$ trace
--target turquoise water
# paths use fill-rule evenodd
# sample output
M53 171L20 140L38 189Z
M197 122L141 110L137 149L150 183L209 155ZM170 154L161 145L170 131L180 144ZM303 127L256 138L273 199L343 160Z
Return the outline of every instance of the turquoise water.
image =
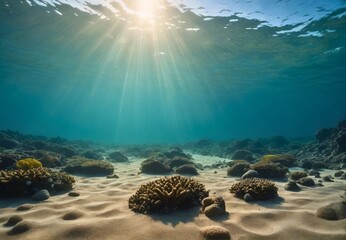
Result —
M138 143L179 142L207 138L219 140L223 139L283 135L287 137L310 137L318 128L333 126L346 115L346 1L197 1L129 1L78 1L0 0L0 129L10 129L32 134L119 143Z

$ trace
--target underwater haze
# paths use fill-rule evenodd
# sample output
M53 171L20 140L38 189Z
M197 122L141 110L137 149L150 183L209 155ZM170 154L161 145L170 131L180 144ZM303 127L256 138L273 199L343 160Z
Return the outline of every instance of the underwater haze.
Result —
M248 137L253 138L280 135L287 137L312 137L318 128L333 126L346 117L346 2L336 0L272 1L268 0L232 1L204 0L145 0L0 0L0 129L10 129L26 133L124 144L133 143L181 142L205 138L217 140Z

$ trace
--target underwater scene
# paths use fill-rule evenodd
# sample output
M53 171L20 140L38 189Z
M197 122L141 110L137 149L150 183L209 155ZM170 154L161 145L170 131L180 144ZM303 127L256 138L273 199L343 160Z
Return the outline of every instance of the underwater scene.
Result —
M0 0L0 239L95 240L278 240L346 240L346 1L340 0L118 0Z

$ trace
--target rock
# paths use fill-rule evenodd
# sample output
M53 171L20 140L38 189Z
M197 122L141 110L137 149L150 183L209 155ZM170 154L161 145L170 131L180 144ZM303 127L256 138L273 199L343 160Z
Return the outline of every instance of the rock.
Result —
M225 214L226 210L225 203L222 197L220 196L212 195L214 196L204 198L202 201L202 208L204 212L205 215L209 218L214 218L219 216Z
M56 144L53 144L48 147L48 150L61 154L66 157L68 158L73 156L77 155L77 151L72 147L64 146Z
M206 226L208 227L204 227L201 229L201 233L205 240L230 240L231 238L230 234L227 229L217 226Z
M309 177L304 177L300 179L296 182L304 186L315 186L315 183L313 179Z
M319 129L315 134L316 139L320 142L322 142L331 137L333 133L333 128L321 128L323 129Z
M33 200L38 201L43 201L49 199L50 195L49 191L45 189L43 189L35 193L32 197Z
M249 170L243 174L241 178L243 179L255 177L259 177L259 173L255 170Z
M111 153L110 152L109 156L112 162L129 162L129 160L125 155L118 151L115 151Z
M246 193L243 197L244 201L249 202L254 201L254 198L248 193Z
M341 175L345 172L341 170L339 171L338 171L334 173L334 177L341 177Z
M8 233L8 235L15 235L20 234L26 232L31 229L31 224L30 224L27 222L21 221L23 222L20 222L13 227Z
M74 211L72 211L65 214L62 218L64 220L75 220L83 216L84 215L83 212L76 210Z
M13 215L15 216L10 217L6 223L5 222L4 226L9 227L11 227L15 225L19 222L23 220L23 218L22 217L18 215Z
M26 211L31 209L33 207L29 205L22 205L16 208L18 209L15 210L20 211Z
M323 179L322 180L326 182L334 182L334 180L331 180L333 179L329 176L325 176L321 178Z
M198 175L197 169L196 169L194 165L188 164L184 165L183 165L175 169L175 173L177 173L183 175L194 175L192 176Z
M0 170L12 169L15 168L16 161L22 158L20 155L14 154L8 154L2 153L4 154L0 154Z
M299 186L297 185L295 181L289 181L288 183L284 185L284 189L288 191L299 191L301 190Z
M324 207L319 208L316 213L317 217L328 220L338 220L345 219L346 217L346 204L342 202L334 202L336 203L332 203Z
M75 197L81 196L80 195L80 193L73 191L72 191L68 193L68 196Z
M280 148L284 147L289 143L287 139L282 136L275 136L271 138L270 143L269 143L272 148Z
M4 137L0 137L0 147L7 149L11 149L16 148L19 144L18 142L10 138Z
M119 176L115 174L111 175L106 176L106 178L110 179L111 178L115 179L113 178L119 178Z
M83 174L91 176L105 176L113 174L114 168L112 164L106 161L102 160L94 160L83 158L79 157L81 158L71 158L64 170L65 171L72 174Z
M151 174L166 174L171 172L171 168L157 160L153 159L147 159L141 163L141 171L142 173Z
M337 149L339 153L345 152L346 150L346 129L342 129L344 130L339 131L335 139L335 140L337 144Z
M182 157L174 157L174 158L168 161L168 164L170 168L180 167L180 166L189 164L190 165L194 165L194 161L193 163L190 159Z
M228 176L239 177L243 175L250 166L250 164L244 163L239 163L235 164L227 169L227 174Z
M85 152L80 155L82 156L89 159L97 160L101 160L103 159L103 155L98 152L94 150L89 150Z
M320 174L319 173L317 170L313 169L312 169L308 171L308 175L311 176L315 176L316 174Z
M346 180L346 173L343 173L340 177L340 179L345 180Z
M231 159L238 160L245 160L250 161L254 160L253 155L250 151L246 150L236 150L233 154Z
M173 149L167 152L163 152L162 154L167 158L172 159L176 157L181 157L189 159L193 158L190 156L192 155L186 154L180 149L176 148L174 149Z

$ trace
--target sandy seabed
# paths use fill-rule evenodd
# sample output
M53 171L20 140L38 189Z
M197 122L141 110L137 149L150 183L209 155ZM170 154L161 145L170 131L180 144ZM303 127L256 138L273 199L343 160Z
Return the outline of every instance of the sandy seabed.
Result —
M197 208L164 215L145 215L135 213L128 208L128 198L136 192L140 186L161 176L138 174L141 158L127 163L115 164L115 173L120 177L116 179L107 179L103 177L78 177L73 190L81 194L77 197L72 197L67 194L52 196L46 201L36 203L28 199L12 199L0 200L0 239L47 240L53 239L62 240L68 239L117 240L160 240L164 239L173 240L195 240L204 239L201 233L202 228L208 226L221 226L230 232L232 240L296 240L300 239L327 240L346 240L346 219L335 221L329 221L316 217L316 212L318 208L340 200L346 186L346 180L335 179L335 182L325 182L323 187L303 187L301 192L290 192L283 189L285 182L275 182L279 189L279 198L274 200L249 203L235 197L229 192L229 187L238 179L226 177L226 169L208 169L200 171L200 175L193 178L205 185L211 192L222 196L226 203L227 214L217 219L212 220L207 217ZM15 235L9 235L11 227L4 226L8 219L15 215L21 216L29 228L26 232ZM213 157L194 156L196 162L201 162L204 166L220 159ZM23 205L32 207L25 211L18 211L17 207ZM329 175L335 171L324 171L321 175Z

